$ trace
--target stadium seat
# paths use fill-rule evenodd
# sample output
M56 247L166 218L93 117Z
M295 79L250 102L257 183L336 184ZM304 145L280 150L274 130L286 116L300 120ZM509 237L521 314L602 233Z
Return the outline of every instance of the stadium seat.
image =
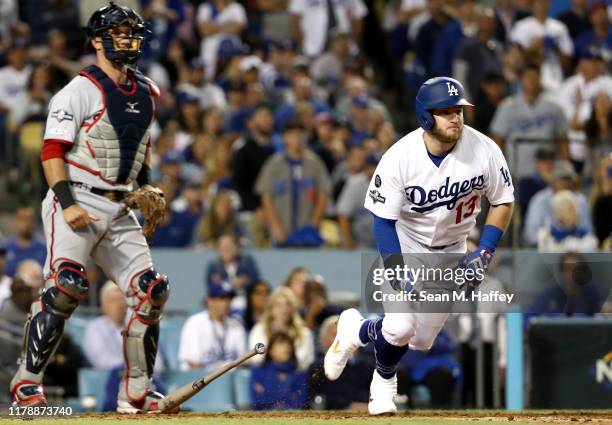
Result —
M232 375L234 386L234 393L235 399L234 401L237 408L242 410L246 410L250 409L251 403L250 393L249 389L251 372L250 369L242 368L236 370Z
M234 409L233 398L232 378L231 374L224 374L182 405L182 410L195 411L226 411ZM185 371L176 371L168 370L162 374L162 380L168 393L199 378L206 376L210 372L200 369Z
M160 324L159 350L164 361L165 368L171 370L180 370L180 362L178 353L179 349L181 331L187 317L182 316L173 316L171 317L163 317Z
M105 369L81 368L78 372L78 384L79 396L81 403L86 410L91 409L91 406L87 405L87 397L94 397L95 401L95 411L101 411L105 402L106 392L106 385L111 370Z

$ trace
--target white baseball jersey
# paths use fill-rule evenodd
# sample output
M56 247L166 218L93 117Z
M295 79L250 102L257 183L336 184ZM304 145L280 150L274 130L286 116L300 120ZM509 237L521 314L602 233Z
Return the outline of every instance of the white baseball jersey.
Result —
M453 149L437 167L428 155L424 140L424 130L419 128L400 139L384 154L370 182L364 205L369 211L382 218L396 220L396 228L403 252L409 252L415 241L426 247L463 246L480 210L481 197L485 195L492 205L514 202L513 187L507 164L498 146L488 137L468 126L464 126L462 137Z

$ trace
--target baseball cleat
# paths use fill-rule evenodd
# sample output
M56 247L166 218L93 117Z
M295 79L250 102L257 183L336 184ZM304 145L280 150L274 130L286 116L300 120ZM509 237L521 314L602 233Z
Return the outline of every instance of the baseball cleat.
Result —
M326 353L324 360L324 369L326 377L332 381L338 379L346 365L347 361L356 350L363 345L359 338L359 330L364 319L356 309L352 308L342 312L338 320L336 337Z
M394 414L398 411L394 401L395 394L397 396L397 375L395 375L389 379L385 379L380 376L376 370L374 370L373 377L370 387L370 397L368 405L368 411L370 415Z
M117 412L121 413L130 414L153 413L161 413L161 412L158 406L158 401L165 397L161 393L149 390L145 398L139 401L133 401L118 399L117 404ZM180 410L180 406L163 413L178 413Z
M13 406L22 407L36 407L47 406L47 401L44 394L43 385L27 381L20 381L11 390L13 397Z

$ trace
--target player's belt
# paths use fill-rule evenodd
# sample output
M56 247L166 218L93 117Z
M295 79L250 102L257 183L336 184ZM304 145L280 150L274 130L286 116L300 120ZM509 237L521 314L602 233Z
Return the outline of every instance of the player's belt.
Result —
M117 202L122 201L126 193L125 191L111 190L102 189L96 188L86 184L79 182L74 182L70 182L71 185L88 191L92 193L97 195L102 196L112 201Z
M442 250L452 246L456 245L459 241L455 242L450 244L437 246L427 246L427 248L434 250Z

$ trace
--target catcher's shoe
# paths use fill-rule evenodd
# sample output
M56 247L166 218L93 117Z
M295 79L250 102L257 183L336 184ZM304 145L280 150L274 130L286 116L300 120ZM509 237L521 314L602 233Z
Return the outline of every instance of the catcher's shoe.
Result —
M13 405L21 407L36 407L45 406L48 404L44 394L44 390L42 385L28 381L21 381L14 385L11 391L13 398Z
M324 360L324 369L326 377L332 381L338 379L346 365L347 361L358 348L363 346L359 337L359 330L364 319L356 309L352 308L342 312L337 323L337 332L336 337L326 353Z
M376 370L373 372L373 378L370 387L370 395L368 407L368 411L370 415L394 414L398 411L394 401L394 398L397 393L397 375L395 375L389 379L385 379L380 376Z
M158 401L165 397L160 393L155 391L149 390L146 397L138 401L130 401L126 399L119 398L117 402L117 412L122 413L130 414L153 413L161 413L161 412L158 406ZM164 413L178 413L180 410L180 406L178 406L173 409Z

